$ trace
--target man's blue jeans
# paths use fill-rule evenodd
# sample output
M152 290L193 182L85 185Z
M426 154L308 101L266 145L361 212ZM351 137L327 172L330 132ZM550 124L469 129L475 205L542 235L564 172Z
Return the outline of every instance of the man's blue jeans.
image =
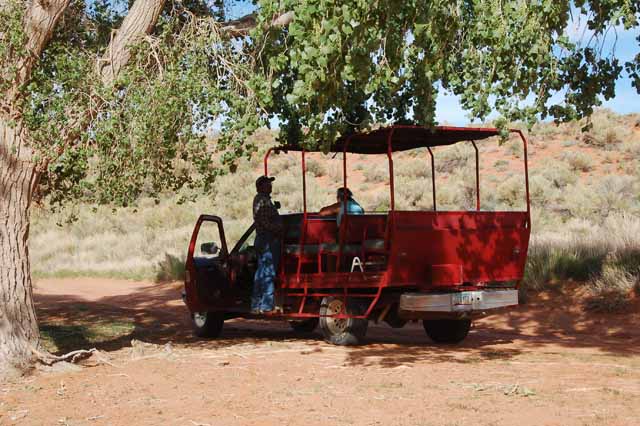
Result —
M274 284L278 269L280 257L280 241L268 235L257 235L254 244L258 259L258 267L254 277L254 283L251 301L251 309L254 310L270 311L274 309Z

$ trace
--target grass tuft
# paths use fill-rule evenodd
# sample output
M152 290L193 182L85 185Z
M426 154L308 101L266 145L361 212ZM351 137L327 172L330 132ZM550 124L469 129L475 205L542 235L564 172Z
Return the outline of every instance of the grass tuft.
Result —
M158 263L156 276L155 278L156 282L160 282L181 281L185 279L185 258L176 256L166 253L164 259Z

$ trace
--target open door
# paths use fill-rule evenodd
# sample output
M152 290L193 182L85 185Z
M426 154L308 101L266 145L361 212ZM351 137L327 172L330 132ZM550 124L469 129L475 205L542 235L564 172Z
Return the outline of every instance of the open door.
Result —
M206 215L201 215L196 224L192 236L187 257L185 285L186 293L186 302L191 312L204 312L212 310L224 310L228 302L227 300L231 295L231 290L229 264L229 255L225 237L222 219L216 216Z

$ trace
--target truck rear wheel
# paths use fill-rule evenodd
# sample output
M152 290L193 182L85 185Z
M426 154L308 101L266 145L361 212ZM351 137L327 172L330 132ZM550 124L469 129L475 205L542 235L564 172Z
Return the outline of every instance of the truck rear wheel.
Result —
M358 315L362 313L363 309L356 303L347 303L346 309L343 309L344 303L342 299L333 297L324 297L320 309L320 327L326 341L333 344L342 346L355 345L359 344L365 337L368 326L368 320L357 318L335 318L324 315L337 315L341 313L345 313L349 315Z
M222 330L224 322L224 314L221 312L194 312L192 315L192 324L195 336L206 338L214 338L219 336Z
M311 319L296 321L289 321L291 328L297 333L309 333L313 332L318 325L320 319L316 318L309 318Z
M423 326L428 336L436 343L458 343L465 339L470 329L471 324L471 320L467 319L457 320L441 319L443 320L423 320Z

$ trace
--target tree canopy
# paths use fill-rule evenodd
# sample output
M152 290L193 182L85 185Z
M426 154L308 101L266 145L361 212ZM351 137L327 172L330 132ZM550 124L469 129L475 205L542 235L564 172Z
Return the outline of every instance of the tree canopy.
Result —
M177 189L185 186L210 188L215 176L229 169L242 156L256 150L246 142L253 131L275 119L280 123L282 140L314 144L354 130L367 130L373 123L408 122L429 126L435 124L435 102L440 90L456 93L472 118L485 119L492 110L500 113L499 126L509 121L532 122L549 117L561 122L589 115L601 100L614 96L614 81L626 71L640 91L640 54L624 65L613 55L604 56L598 48L612 27L637 28L640 11L638 1L582 0L574 2L540 1L422 1L360 0L338 4L328 1L258 0L255 13L249 20L252 31L225 23L224 2L168 2L150 35L136 39L126 64L113 81L104 78L113 65L100 65L114 30L120 26L127 10L116 2L100 0L88 7L83 1L73 0L63 13L28 82L18 88L17 110L30 131L30 147L43 174L41 188L58 204L73 197L127 206L143 191L155 196L165 189ZM10 0L0 13L7 30L0 36L0 85L3 90L14 81L15 61L25 47L24 3ZM574 14L587 16L591 40L581 45L570 41L566 30ZM221 137L214 148L206 143L202 132L214 122L220 125ZM288 25L273 25L274 19L288 12L293 18ZM212 161L212 149L220 153L220 161Z
M588 116L601 101L614 96L614 84L625 66L638 88L638 57L624 65L610 52L604 56L601 48L612 28L638 28L639 3L630 1L578 1L574 3L545 0L535 1L374 1L358 0L337 6L331 2L300 2L290 1L261 1L261 16L265 19L283 9L295 11L295 18L289 27L276 31L259 25L251 36L262 44L258 62L267 78L260 81L267 109L284 123L285 137L307 141L328 140L353 128L365 129L373 122L411 122L423 125L434 125L436 96L444 89L460 96L462 106L474 118L485 120L491 111L498 111L502 125L508 121L523 121L530 125L537 120L551 117L560 122ZM567 32L572 20L583 14L592 38L581 44L570 41Z

